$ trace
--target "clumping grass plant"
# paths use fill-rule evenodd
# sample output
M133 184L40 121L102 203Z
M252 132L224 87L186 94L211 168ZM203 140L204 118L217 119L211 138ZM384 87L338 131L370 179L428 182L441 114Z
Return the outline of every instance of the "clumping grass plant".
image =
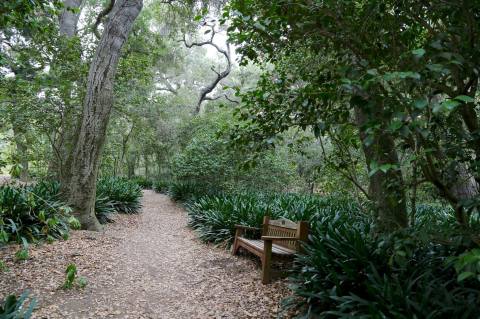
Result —
M476 249L475 235L456 226L451 209L440 205L417 205L415 225L407 229L390 234L379 233L375 227L373 215L368 211L368 206L347 198L336 196L316 196L297 194L266 194L245 192L240 194L225 193L195 197L187 203L189 223L203 241L229 246L233 241L236 223L256 227L261 226L264 214L275 218L284 217L295 221L308 220L310 225L309 240L303 253L296 256L294 266L289 276L293 295L284 301L285 308L295 308L302 318L476 318L480 301L480 250ZM189 186L188 191L193 192L193 187ZM178 196L183 199L188 196Z
M240 224L253 227L260 227L264 216L268 215L273 219L284 217L294 221L305 220L312 222L316 219L321 218L327 211L338 210L351 211L361 215L361 206L351 201L344 199L293 194L266 194L247 192L239 194L227 194L204 196L187 205L189 217L189 223L192 228L196 229L201 239L207 242L232 244L235 233L235 225Z
M154 184L153 180L144 176L136 176L130 180L134 182L143 189L152 189L154 185Z
M165 194L167 194L169 189L170 184L168 181L162 180L158 180L154 182L153 183L153 190L158 193Z
M337 214L338 217L327 216L313 224L313 231L304 254L296 256L295 268L291 273L291 279L294 296L286 300L287 306L296 306L306 318L344 318L348 317L363 318L474 318L478 313L480 290L480 281L474 277L461 282L457 280L457 274L451 256L456 256L477 245L463 236L455 236L445 241L430 240L424 237L415 229L409 229L386 235L377 234L369 220L353 222L349 216Z
M18 296L13 294L12 295L8 295L0 306L0 318L9 319L27 319L31 318L33 312L37 304L36 299L29 297L29 292L27 291Z
M173 200L181 202L193 202L200 198L204 196L221 193L220 189L212 185L203 184L191 181L177 181L169 184L167 193Z
M99 199L108 198L116 212L128 214L135 214L140 212L141 208L140 200L142 196L142 190L138 184L133 181L124 178L114 177L106 177L98 179L97 183L97 189L96 194Z

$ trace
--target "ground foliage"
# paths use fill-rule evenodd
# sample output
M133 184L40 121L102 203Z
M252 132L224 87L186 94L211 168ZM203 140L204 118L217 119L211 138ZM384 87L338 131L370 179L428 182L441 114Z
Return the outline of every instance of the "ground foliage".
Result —
M6 319L27 319L31 318L32 313L35 308L36 304L36 299L29 299L28 292L23 292L20 296L12 295L7 296L0 307L0 312L1 318Z
M285 218L295 221L305 220L313 224L317 218L330 211L343 212L353 215L364 215L361 205L345 198L325 197L294 194L285 194L247 192L238 194L227 193L218 195L203 196L187 205L190 217L189 225L198 231L200 239L209 242L231 245L235 234L235 225L239 224L254 227L261 227L264 215L269 215L272 219Z
M142 195L141 189L136 182L124 178L112 177L107 177L101 178L97 181L97 196L101 198L108 198L112 203L114 210L119 213L132 214L140 213L141 207L140 199Z
M290 306L303 307L305 317L333 318L351 316L366 318L409 318L413 316L420 318L443 318L448 317L475 318L478 310L480 281L471 277L467 280L462 280L453 262L462 254L479 245L472 238L457 230L452 229L443 231L450 237L443 237L433 234L427 235L423 228L406 230L386 235L372 232L371 224L360 220L354 223L349 215L342 212L335 215L326 215L311 226L316 230L310 238L305 254L297 256L296 267L291 276L293 292L302 298L300 304L298 298L291 298L285 301Z
M30 247L31 258L25 262L15 262L11 256L17 247L9 246L0 250L0 258L10 270L0 272L0 296L5 296L13 292L19 293L29 288L38 301L33 317L59 318L90 317L101 318L112 317L152 318L161 314L169 318L205 318L214 317L237 318L247 317L260 318L274 318L283 314L278 302L289 293L285 282L279 281L265 286L258 280L257 265L254 260L235 257L223 249L205 245L195 238L195 234L187 226L186 211L166 196L146 190L142 199L143 213L139 215L121 214L114 216L116 222L104 226L104 232L74 231L68 241L56 241L50 245L39 245ZM83 289L59 289L66 279L65 271L72 262L76 265L78 277L85 277L88 283ZM163 298L158 298L158 293L167 286L172 287L164 292ZM178 289L182 298L171 291ZM96 301L92 302L92 296L97 297Z
M190 227L196 230L201 240L223 246L229 247L235 235L235 225L240 224L253 227L261 227L265 214L275 218L285 217L295 221L306 220L310 226L309 239L304 252L296 257L294 267L290 275L291 287L294 295L284 300L284 307L301 312L301 318L342 318L350 316L365 318L408 318L414 315L420 318L442 318L449 316L464 318L474 318L477 312L480 283L477 277L478 237L474 231L455 226L452 208L445 206L422 204L416 208L417 222L415 227L388 234L378 232L367 206L347 198L332 196L327 197L295 194L266 194L252 193L224 194L201 196L187 204ZM474 220L471 224L474 229L478 228L478 222ZM259 236L252 232L246 236ZM469 305L465 307L464 300L468 300Z
M19 186L5 185L0 187L0 203L1 207L0 222L0 231L2 242L14 241L19 242L25 241L32 242L39 240L51 240L61 238L67 238L70 227L78 227L78 222L70 215L71 209L60 200L58 193L59 185L55 182L44 181L31 186Z

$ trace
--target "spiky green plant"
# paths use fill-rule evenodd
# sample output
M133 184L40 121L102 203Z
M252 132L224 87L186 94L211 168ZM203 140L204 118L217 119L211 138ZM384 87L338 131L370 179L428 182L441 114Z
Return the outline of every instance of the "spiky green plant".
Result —
M15 295L11 295L7 296L3 303L0 307L0 318L5 319L27 319L31 318L32 313L36 306L36 300L33 298L28 298L29 293L27 290L18 297Z
M170 182L163 180L158 180L153 183L153 188L155 192L163 194L167 194L169 189L170 183Z
M136 183L127 179L115 177L106 177L104 178L100 178L97 182L97 190L96 194L98 198L107 198L111 201L116 212L120 213L131 214L139 213L141 209L140 199L142 196L142 190Z
M111 222L113 222L113 219L111 219L111 215L116 213L115 206L115 202L106 197L97 196L95 200L95 213L97 218L101 224L105 224Z
M209 242L231 244L235 233L235 224L241 224L254 227L260 227L264 216L268 215L273 219L284 217L295 221L304 220L312 222L333 210L341 210L355 214L362 214L362 208L354 202L345 199L289 194L265 194L249 192L238 194L227 194L204 196L187 205L190 226L198 231L199 237L203 240Z
M143 176L136 176L130 180L134 182L143 189L152 189L154 185L154 184L153 180Z
M350 212L329 210L325 211L322 218L317 218L311 225L312 229L309 243L305 248L304 254L297 256L295 269L291 273L292 289L295 297L286 300L286 305L294 305L301 309L302 316L317 318L343 318L347 317L370 318L461 318L476 318L480 283L474 279L459 283L453 266L447 257L457 255L476 244L464 236L462 240L456 240L455 228L450 226L448 240L437 241L413 228L386 235L378 234L373 227L373 220L367 216Z

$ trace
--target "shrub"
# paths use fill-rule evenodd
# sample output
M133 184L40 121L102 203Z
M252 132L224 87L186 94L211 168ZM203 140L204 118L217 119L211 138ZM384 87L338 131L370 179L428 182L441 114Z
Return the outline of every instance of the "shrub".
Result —
M447 257L457 255L474 245L473 241L457 240L461 237L452 236L452 240L439 243L422 236L414 229L406 230L388 235L375 234L370 220L351 216L340 211L335 215L331 214L317 220L312 227L315 229L303 254L296 257L296 267L292 273L293 290L295 297L286 301L289 305L304 306L304 317L331 318L356 317L361 318L446 318L473 318L477 315L478 299L480 284L475 279L459 283L456 279L456 274L453 264Z
M71 209L58 199L58 191L59 185L55 182L40 182L33 186L21 186L17 187L8 185L0 187L0 242L14 241L21 242L23 237L30 242L38 240L44 240L52 238L67 238L71 222L75 224L75 219L70 215Z
M171 183L168 189L168 194L173 200L182 202L193 201L203 196L219 193L220 191L216 188L212 186L208 186L204 184L201 184L189 181L181 181L179 182L175 182Z
M294 220L307 220L310 224L310 235L304 253L296 257L295 266L291 273L293 296L287 299L285 305L300 310L301 318L446 318L477 318L480 293L480 280L476 279L480 271L480 254L471 232L455 227L450 209L433 205L418 205L415 227L387 235L382 235L376 232L373 219L360 204L347 198L331 196L324 197L293 194L273 194L243 193L203 196L188 204L189 225L196 230L203 241L219 244L231 244L235 231L235 224L259 227L265 214L275 218L284 217Z
M158 180L153 183L153 188L155 192L163 194L167 194L169 190L170 183L166 181L162 180Z
M96 196L99 198L107 198L111 201L116 212L130 214L139 213L141 208L140 197L141 199L142 193L141 188L134 182L127 179L115 177L109 177L105 178L100 178L97 182Z
M146 177L142 176L136 176L130 180L134 182L143 189L152 189L154 184L154 182L150 179Z
M7 296L3 303L0 307L0 318L9 319L29 319L31 316L34 309L36 305L36 299L30 299L30 302L27 301L28 297L28 292L24 292L21 296L17 297L16 295L11 295Z
M29 253L28 248L23 248L19 250L15 253L15 258L17 261L21 261L28 260L29 258Z
M113 214L116 213L115 206L115 202L111 200L107 197L97 195L95 201L95 213L97 218L101 224L105 224L114 221L109 217Z
M253 227L260 227L264 216L268 215L273 219L284 217L294 221L305 220L312 222L330 212L339 210L354 215L361 215L362 211L360 206L351 201L330 197L325 197L291 194L263 194L246 192L241 194L228 194L205 196L198 199L193 203L187 205L190 226L197 230L201 239L208 242L232 244L235 232L235 224L241 224Z
M268 207L255 196L250 194L232 195L208 196L201 198L188 206L189 225L198 232L200 239L206 242L212 242L218 244L223 243L232 244L235 233L235 225L240 224L253 227L258 227L262 223L264 214L268 211Z

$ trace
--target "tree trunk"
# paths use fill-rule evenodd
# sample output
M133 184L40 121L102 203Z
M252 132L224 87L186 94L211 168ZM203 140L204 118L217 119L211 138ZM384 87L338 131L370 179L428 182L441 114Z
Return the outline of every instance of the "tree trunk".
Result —
M76 35L79 16L80 14L79 9L83 1L84 0L63 0L64 9L60 15L59 20L59 33L66 36L70 38Z
M127 156L127 176L129 179L134 177L135 173L135 167L137 162L137 158L136 154L129 154L131 155Z
M122 143L121 154L120 159L118 163L119 167L118 168L118 172L121 172L121 166L124 164L125 160L125 156L128 150L128 144L129 140L134 128L134 127L133 123L127 135L126 136L122 136ZM128 161L127 164L128 166Z
M68 181L69 163L68 157L71 153L74 144L75 128L78 119L79 107L71 104L73 85L69 85L59 94L63 103L63 110L61 118L62 119L60 127L53 141L52 148L54 148L53 156L49 164L49 173L62 183ZM59 55L68 54L69 47L71 39L76 36L78 20L80 15L80 10L83 0L64 0L63 3L64 8L60 14L59 19L59 34L64 37L65 42L61 42L60 52ZM58 69L61 75L64 67L60 62L53 63L53 70ZM78 49L77 60L80 64L81 48L79 43L74 43Z
M414 224L415 226L417 209L416 207L417 193L418 184L417 186L418 179L417 174L418 174L417 165L417 159L415 159L412 164L412 186L411 203L410 224L413 228Z
M365 126L369 120L365 111L358 106L355 106L355 117L369 173L371 171L373 162L379 165L386 164L392 164L397 165L398 169L390 169L385 172L380 170L376 172L369 177L369 194L375 204L376 208L378 226L380 230L389 232L401 228L408 227L408 221L403 177L401 172L398 157L393 138L386 132L376 133L372 141L368 141ZM376 112L368 112L368 116L372 117L379 116Z
M474 177L469 172L465 164L463 163L457 163L454 174L454 181L451 185L449 190L457 202L453 205L455 210L456 218L458 223L465 226L468 225L468 217L467 209L465 206L465 202L474 198L479 195L479 186L476 181Z
M100 230L101 227L95 215L94 207L95 201L96 181L106 134L107 127L113 102L113 85L121 49L126 40L136 18L142 7L142 0L117 0L111 13L90 66L81 122L72 154L71 167L71 174L65 189L69 204L71 205L83 228L91 230Z
M149 173L150 164L149 160L148 155L144 154L145 171L145 177L149 178L149 176L150 171Z
M20 180L26 182L29 178L29 164L27 151L28 149L26 140L24 132L23 133L13 121L13 127L14 139L16 147L16 155L18 162L20 165L19 176Z

